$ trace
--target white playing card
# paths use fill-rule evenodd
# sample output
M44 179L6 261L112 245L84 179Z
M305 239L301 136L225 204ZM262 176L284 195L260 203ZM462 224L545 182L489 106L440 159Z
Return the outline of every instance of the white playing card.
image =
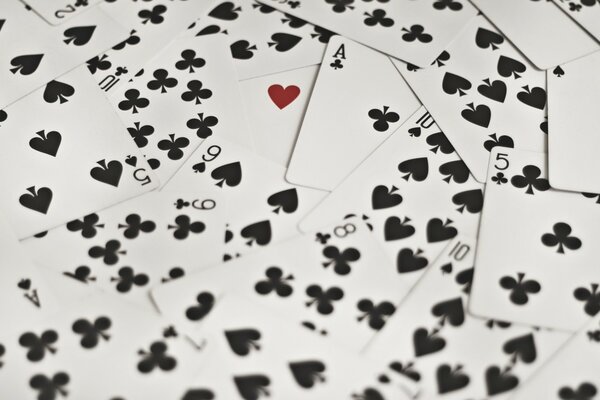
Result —
M392 56L417 65L426 65L434 59L460 31L471 17L476 16L476 10L469 2L461 0L439 0L391 2L355 2L351 0L336 0L322 1L304 0L300 1L288 0L260 0L264 3L316 24Z
M488 399L505 398L547 360L550 355L570 336L566 333L546 331L524 326L513 325L497 320L483 320L468 315L466 308L470 292L476 243L474 238L459 236L451 241L437 260L431 266L389 320L384 329L362 353L381 362L387 369L385 377L391 380L400 377L413 379L419 387L418 399Z
M512 399L517 400L524 400L534 398L541 398L567 400L594 400L600 392L600 380L597 372L600 367L600 324L599 317L595 317L578 331L552 358L543 368L518 391Z
M600 39L600 27L597 23L598 19L600 16L600 9L597 2L588 0L573 1L571 0L554 0L554 3L560 7L588 32L598 40Z
M547 73L549 100L549 137L548 150L549 178L551 186L558 189L578 191L600 193L600 183L598 177L600 163L594 151L600 147L600 137L597 133L595 114L595 105L600 99L598 92L600 88L600 81L597 77L597 72L600 65L600 51L578 60L562 65Z
M530 1L510 0L499 2L495 0L471 0L508 39L539 69L546 69L575 59L600 49L600 45L564 13L551 1Z
M41 16L49 23L53 25L58 25L99 3L102 0L24 0L24 2L34 9Z
M181 36L144 66L144 74L109 94L113 103L119 110L119 115L127 127L131 137L147 158L164 186L204 139L213 135L225 137L251 148L251 138L246 126L238 85L230 55L222 37L193 37Z
M429 67L422 69L396 62L397 66L422 102L431 113L478 181L485 182L490 150L497 146L510 147L535 151L545 151L547 126L545 119L546 101L546 85L544 72L537 70L481 15L472 20L461 33Z
M330 40L292 156L286 177L290 182L326 190L332 190L361 162L419 107L419 102L388 57L365 46L341 37L337 36Z
M597 201L597 195L585 196L580 193L564 192L551 189L547 179L548 175L543 154L505 149L494 149L491 157L478 245L472 294L469 309L475 315L532 325L574 331L599 310L595 305L598 287L598 274L595 264L600 252L594 242L600 233L600 225L589 222L597 220L600 211Z
M288 71L240 81L240 87L242 98L247 115L251 116L248 120L253 139L256 152L260 155L286 168L292 153L319 69L319 65L315 65Z
M262 5L252 0L236 0L230 1L212 0L208 13L200 21L191 33L197 36L219 34L226 35L238 74L239 79L246 79L299 68L320 63L323 56L326 44L333 33L266 5Z
M109 206L157 188L158 183L151 169L130 140L126 136L125 128L111 106L83 66L50 82L11 106L5 109L5 120L0 123L0 133L5 138L0 152L0 163L4 192L0 203L18 237L23 238L62 224L74 218ZM31 115L35 109L35 119Z
M412 287L430 262L434 260L450 239L460 233L467 235L476 235L483 201L482 185L472 179L466 166L454 151L453 147L435 123L425 108L421 107L416 113L376 150L345 180L301 221L300 227L304 232L317 229L351 215L359 216L369 224L378 240L395 263L398 274L408 287Z
M53 79L65 73L127 37L127 31L99 8L93 7L87 12L79 15L63 25L55 27L50 26L29 10L19 1L3 1L0 6L0 47L2 51L0 55L0 79L3 85L0 95L0 109L7 106Z

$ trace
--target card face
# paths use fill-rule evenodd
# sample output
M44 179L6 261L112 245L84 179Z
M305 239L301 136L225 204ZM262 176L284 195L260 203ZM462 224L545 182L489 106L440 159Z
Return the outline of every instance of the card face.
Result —
M419 102L388 57L362 45L337 36L330 40L302 125L290 162L287 178L290 182L325 190L332 190L357 166L419 107Z
M558 351L546 365L527 382L525 386L517 392L513 398L517 400L525 400L533 397L544 398L571 399L587 399L591 400L596 399L600 389L600 379L596 372L600 366L600 319L596 317L591 320Z
M122 40L127 36L126 30L100 9L95 7L60 26L53 27L42 21L19 1L4 1L0 6L0 19L2 23L0 34L0 46L3 50L0 55L0 80L4 84L0 96L0 110L59 76L69 71Z
M600 98L597 91L600 87L600 80L597 76L597 72L600 65L600 53L596 52L588 56L561 66L547 73L549 100L549 139L548 150L549 178L551 186L558 189L587 192L600 193L600 183L598 179L598 172L600 168L600 162L594 153L600 147L600 138L597 132L594 106Z
M545 152L547 134L545 75L543 71L536 70L484 17L478 15L461 33L430 67L422 69L396 62L397 66L419 98L427 108L478 181L485 182L490 150L497 146Z
M524 152L496 149L492 154L479 237L472 294L469 310L476 315L537 326L574 331L599 311L596 305L596 294L598 286L598 275L594 262L599 256L595 240L600 233L600 226L588 223L598 215L597 195L587 195L550 189L544 155L540 153Z
M199 36L221 34L226 34L239 79L247 79L290 70L317 64L321 62L326 45L333 33L327 30L311 24L295 16L281 12L267 5L263 5L251 0L235 0L231 1L213 0L207 14L190 33Z
M247 130L237 82L230 56L222 37L182 37L175 40L144 67L143 75L111 92L111 99L134 142L149 161L163 187L204 139L213 136L226 136L234 141L251 147L251 138Z
M287 167L298 135L319 69L319 65L314 65L289 71L246 80L240 82L240 89L245 109L252 118L248 118L256 153L282 166Z
M358 351L384 326L386 321L395 312L395 306L408 288L366 226L359 220L348 220L337 226L304 235L270 247L268 250L245 255L241 258L200 272L152 291L152 297L162 313L187 330L193 332L198 329L204 314L209 308L211 298L216 298L226 291L249 297L256 302L288 316L294 323L312 327L337 343Z
M421 107L418 111L375 151L345 180L301 221L300 228L305 232L317 229L349 216L358 216L370 225L375 236L393 261L398 275L407 286L411 287L452 238L458 234L476 235L483 201L483 186L472 178L467 168L425 108Z
M383 379L392 380L399 376L414 379L419 389L418 398L431 399L475 399L506 398L509 393L515 390L538 368L542 365L557 348L569 338L568 333L545 331L530 327L514 325L500 321L479 319L468 314L466 308L470 292L476 243L474 238L460 236L452 240L401 304L384 329L363 352L366 356L380 361L387 368Z
M555 3L543 1L529 1L511 0L504 2L499 2L492 0L473 0L473 2L508 39L539 69L547 69L578 58L600 49L600 45L573 21L565 15Z
M585 1L576 2L568 0L554 0L554 3L563 9L563 10L589 33L597 39L600 39L600 26L596 23L600 15L600 8L596 2L590 1Z
M64 223L78 216L104 208L154 189L158 183L150 167L126 135L125 128L102 93L97 87L83 66L50 82L5 110L5 120L0 123L0 134L5 138L0 153L1 178L4 183L4 194L0 202L18 238L24 238ZM35 118L31 117L35 109Z
M203 331L215 340L208 342L208 347L213 347L215 358L204 363L205 367L200 375L206 386L199 384L195 389L196 393L204 393L206 399L256 399L264 397L278 399L322 399L326 398L347 399L409 399L402 387L382 384L376 381L377 370L373 361L352 353L318 336L299 325L282 323L288 321L245 298L227 294L217 300L213 308L202 324ZM409 381L404 380L405 390L413 389ZM220 365L211 369L210 365Z
M389 55L417 65L427 65L443 50L465 25L469 19L476 15L476 9L467 1L460 0L446 1L380 2L376 4L350 1L325 1L261 0L260 2L271 6L325 28Z
M27 0L24 2L31 7L50 24L54 25L58 25L99 3L101 0L86 0L82 1L72 0Z

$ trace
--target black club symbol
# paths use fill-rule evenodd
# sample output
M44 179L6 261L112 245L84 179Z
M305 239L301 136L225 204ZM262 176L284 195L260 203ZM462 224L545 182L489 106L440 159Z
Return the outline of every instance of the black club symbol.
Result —
M390 27L394 25L394 20L386 16L386 11L382 9L376 9L371 13L364 12L364 15L368 17L364 21L365 25L369 26L373 26L380 25L384 27Z
M354 6L351 5L354 3L354 0L325 0L327 4L329 4L333 5L332 10L335 12L340 13L344 12L348 9L354 9Z
M136 274L131 267L126 266L119 269L118 273L119 277L111 277L110 282L117 282L116 288L118 292L122 293L126 293L130 291L133 286L145 286L149 281L149 277L145 274Z
M389 106L384 106L382 110L376 109L377 108L372 109L368 112L368 116L375 121L373 124L374 129L379 132L384 132L388 130L390 123L394 123L399 121L400 117L396 112L389 111Z
M307 287L306 294L312 299L305 303L307 307L311 307L313 304L317 304L317 310L320 314L327 315L332 313L334 309L333 302L339 300L343 298L344 294L343 290L335 286L330 288L324 291L320 286L315 284Z
M186 312L186 316L189 320L196 321L203 319L211 311L213 307L215 302L215 298L211 293L207 292L202 292L197 295L196 300L197 304L187 308Z
M564 222L560 222L553 225L553 233L546 233L542 235L541 240L543 244L549 247L553 247L558 246L557 253L563 254L565 253L564 249L577 250L583 245L580 239L574 236L569 236L572 232L571 226Z
M206 100L212 96L212 91L209 89L203 88L203 83L198 80L191 80L187 85L188 91L184 92L181 96L182 100L188 102L195 101L195 105L201 104L201 100Z
M333 262L334 266L334 272L339 275L346 275L351 272L351 268L350 263L356 261L360 259L360 252L356 249L351 247L346 249L341 252L336 246L328 246L323 249L322 254L330 260L322 263L323 267L328 268Z
M140 122L135 122L133 127L128 127L127 129L130 135L133 139L138 148L142 148L146 146L148 142L147 136L151 136L155 131L154 127L148 125L144 125L140 126Z
M526 165L522 170L523 175L516 175L512 177L511 181L512 185L518 188L527 188L525 193L529 194L534 195L534 189L541 191L545 191L549 190L550 186L548 180L540 177L542 171L537 167L533 165Z
M47 351L52 354L56 353L57 349L53 346L58 339L58 333L53 330L46 330L39 336L31 332L27 332L21 335L19 339L19 344L23 347L29 348L28 349L26 356L29 361L39 361L43 359Z
M535 280L525 280L525 273L517 273L517 279L509 276L506 276L500 279L500 284L503 289L511 290L510 299L514 304L523 305L529 301L529 295L538 293L541 289L541 285Z
M50 378L42 374L36 374L30 379L29 384L31 388L38 390L37 400L55 400L59 397L68 397L68 392L65 386L68 384L70 379L68 374L64 372L58 372Z
M498 185L500 185L504 184L508 182L508 180L502 172L498 172L496 175L491 178L492 182L494 182Z
M569 11L574 11L578 12L582 9L582 5L580 4L576 4L572 2L570 3L569 4Z
M98 215L94 213L86 216L82 219L70 221L66 226L68 230L72 232L81 231L81 235L85 238L91 238L95 236L97 232L97 228L103 228L105 224L98 224L99 220Z
M166 277L161 278L161 282L164 283L183 277L185 274L185 270L179 267L174 267L170 269L168 273L168 277L164 278Z
M402 31L407 32L402 35L402 39L408 42L412 42L416 40L423 43L427 43L431 42L433 38L430 34L425 33L425 30L423 26L416 24L418 25L413 25L409 28L411 29L403 28L402 27Z
M148 352L141 350L137 353L142 356L142 360L137 365L138 370L143 373L151 373L157 366L160 370L167 371L171 371L176 367L177 363L176 359L167 354L168 347L166 343L162 341L156 341L151 344Z
M182 59L174 64L178 70L187 70L191 73L195 72L194 68L199 68L203 67L206 63L204 59L196 56L196 51L187 49L189 50L184 50L181 54Z
M257 282L255 286L256 292L262 295L266 295L274 291L279 297L287 297L291 295L293 291L292 286L288 284L288 282L294 280L293 275L284 276L283 271L277 267L269 267L265 273L267 279Z
M358 302L357 307L363 314L356 318L360 322L368 318L368 323L371 328L375 330L380 330L384 326L387 319L390 316L395 312L396 308L391 302L384 301L376 305L369 299L363 299Z
M105 247L99 246L93 246L88 252L89 256L93 258L102 258L104 263L108 265L113 265L117 263L119 259L119 254L123 255L126 254L126 250L120 250L122 244L117 240L110 240L106 242Z
M180 215L175 218L175 225L168 225L168 229L175 229L173 236L177 239L181 240L187 238L191 232L197 234L203 232L205 229L205 224L200 221L192 222L189 216L185 215Z
M103 71L111 68L112 64L111 62L107 60L108 56L105 54L101 56L97 56L87 61L87 67L91 74L94 74L99 70Z
M583 382L575 390L569 387L563 387L559 390L558 395L561 400L592 400L597 393L597 388L592 384L587 382Z
M140 92L136 89L130 89L125 92L125 100L122 100L118 105L119 109L123 111L127 111L131 109L133 114L138 113L138 109L145 108L150 104L148 99L141 96Z
M593 316L597 314L600 310L600 292L598 292L598 284L594 283L590 285L590 290L586 288L582 287L578 288L574 291L574 296L577 300L585 302L584 310L588 315Z
M126 224L118 224L118 228L126 228L123 233L126 238L131 239L138 237L140 232L149 233L155 231L156 224L152 221L148 220L142 221L141 217L137 214L129 214L125 220Z
M178 160L182 158L184 154L182 148L186 148L190 142L188 138L182 137L175 138L175 134L170 134L169 137L171 139L164 139L158 142L158 147L160 150L167 151L167 155L169 159L174 160Z
M150 10L146 9L139 11L138 15L142 20L143 25L149 22L153 24L161 24L164 20L163 14L168 10L164 5L157 5Z
M454 0L437 0L433 5L434 8L438 10L444 10L447 8L453 11L458 11L462 9L463 8L462 4Z
M322 244L327 244L327 242L331 239L331 235L326 233L327 234L320 233L320 232L316 234L316 241Z
M193 118L187 121L187 127L191 129L196 130L196 135L200 138L205 139L212 135L213 132L211 128L217 125L219 121L217 117L213 116L204 116L204 113L199 113L197 118Z
M168 75L168 71L164 69L158 69L154 71L153 75L155 79L148 82L147 87L151 90L161 90L161 93L167 93L167 88L172 88L176 87L178 82L176 78L170 77Z
M80 342L81 346L87 349L91 349L97 346L101 338L102 340L108 341L110 337L109 333L105 332L111 327L112 323L108 317L103 316L95 319L93 323L83 318L77 320L73 323L72 328L73 332L82 335Z
M330 63L330 67L336 70L341 69L344 67L340 59L336 59L334 62Z

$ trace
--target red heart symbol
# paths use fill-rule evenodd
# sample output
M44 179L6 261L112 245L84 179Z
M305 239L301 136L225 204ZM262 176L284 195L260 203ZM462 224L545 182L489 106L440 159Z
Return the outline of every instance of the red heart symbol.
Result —
M276 106L280 109L284 108L290 104L299 96L300 92L300 88L294 85L287 86L286 88L278 84L273 84L268 89L268 93L271 99Z

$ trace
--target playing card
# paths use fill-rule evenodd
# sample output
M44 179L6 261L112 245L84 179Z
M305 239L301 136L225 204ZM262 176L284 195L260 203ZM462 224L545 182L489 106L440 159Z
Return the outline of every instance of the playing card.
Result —
M148 159L163 187L204 139L214 135L227 137L238 143L251 147L251 138L246 126L239 90L230 55L221 37L192 37L179 37L175 40L144 67L143 75L109 93L110 97L134 142Z
M127 37L125 29L99 8L93 7L87 12L79 15L61 26L53 27L42 21L19 1L3 1L0 7L0 46L3 50L0 54L0 80L3 85L0 95L0 109L5 107L57 77L67 72Z
M58 25L99 3L101 0L24 0L24 2L32 8L49 23L53 25Z
M600 389L600 381L597 372L600 365L600 319L596 317L591 320L558 351L544 367L517 392L512 399L521 400L536 398L554 398L562 400L592 400L596 399Z
M407 380L396 386L380 384L376 380L377 370L373 361L346 351L325 338L317 336L299 325L282 323L282 318L244 298L227 294L216 300L214 308L202 323L202 331L215 339L208 342L208 347L215 346L214 359L205 361L205 365L219 365L218 369L206 366L200 375L207 385L195 384L195 393L205 393L205 397L192 397L190 392L190 398L211 399L256 399L265 397L277 399L322 399L326 398L347 399L408 399L407 391L414 391L413 385Z
M208 12L191 32L197 36L220 34L227 35L230 51L234 59L239 79L246 79L299 68L320 63L322 59L326 44L333 33L305 21L292 15L285 14L267 5L263 5L251 0L237 0L231 1L213 0Z
M157 188L158 183L150 167L129 139L125 137L125 128L104 96L83 66L52 81L6 109L0 127L3 143L0 149L0 167L4 193L0 203L18 237L23 238L62 224L74 218L109 206Z
M319 69L319 65L315 65L293 70L240 81L240 88L243 102L247 115L251 116L248 120L256 152L260 155L286 168L293 150Z
M595 240L600 233L598 224L591 223L598 215L598 195L584 195L580 193L562 192L550 188L544 154L495 148L491 157L478 245L472 294L469 309L475 315L531 325L574 331L598 312L598 276L595 262L599 255Z
M483 203L483 186L473 179L466 166L425 108L421 107L418 111L375 151L345 180L301 221L300 228L305 232L317 229L348 216L358 216L370 225L376 237L395 264L397 274L407 287L411 287L446 245L449 240L458 234L475 235L478 228L480 213Z
M529 1L511 0L500 2L493 0L471 0L508 39L539 69L546 69L575 59L600 49L600 45L587 33L582 29L551 1Z
M337 36L330 40L302 125L290 162L286 177L290 182L306 186L327 190L332 190L362 161L419 107L419 102L388 57L367 47L344 38Z
M469 2L462 0L436 0L401 2L355 2L351 0L302 1L290 0L261 0L260 2L269 5L323 27L394 57L419 65L426 65L432 61L462 29L469 19L476 15L476 10Z
M560 7L589 33L598 40L600 39L600 28L596 22L600 16L598 3L594 1L584 0L575 1L569 0L554 0L554 3Z
M578 191L600 193L600 185L597 172L600 168L600 162L595 155L595 151L600 145L600 138L596 133L595 106L600 98L597 93L600 86L600 80L596 77L600 62L600 51L578 60L556 67L553 71L549 70L547 75L549 99L549 129L548 158L549 178L551 186L558 189Z
M546 114L545 72L537 70L482 16L475 18L431 65L423 69L397 62L397 66L419 98L426 106L478 181L485 182L487 167L491 149L498 146L545 152L547 127Z
M485 320L472 317L466 310L471 284L476 243L474 238L460 236L453 239L398 308L383 330L362 353L378 361L387 368L381 379L392 381L398 377L413 379L417 383L419 390L418 399L488 399L505 398L541 366L558 347L570 336L566 333L541 330L530 327L515 325L497 320Z

